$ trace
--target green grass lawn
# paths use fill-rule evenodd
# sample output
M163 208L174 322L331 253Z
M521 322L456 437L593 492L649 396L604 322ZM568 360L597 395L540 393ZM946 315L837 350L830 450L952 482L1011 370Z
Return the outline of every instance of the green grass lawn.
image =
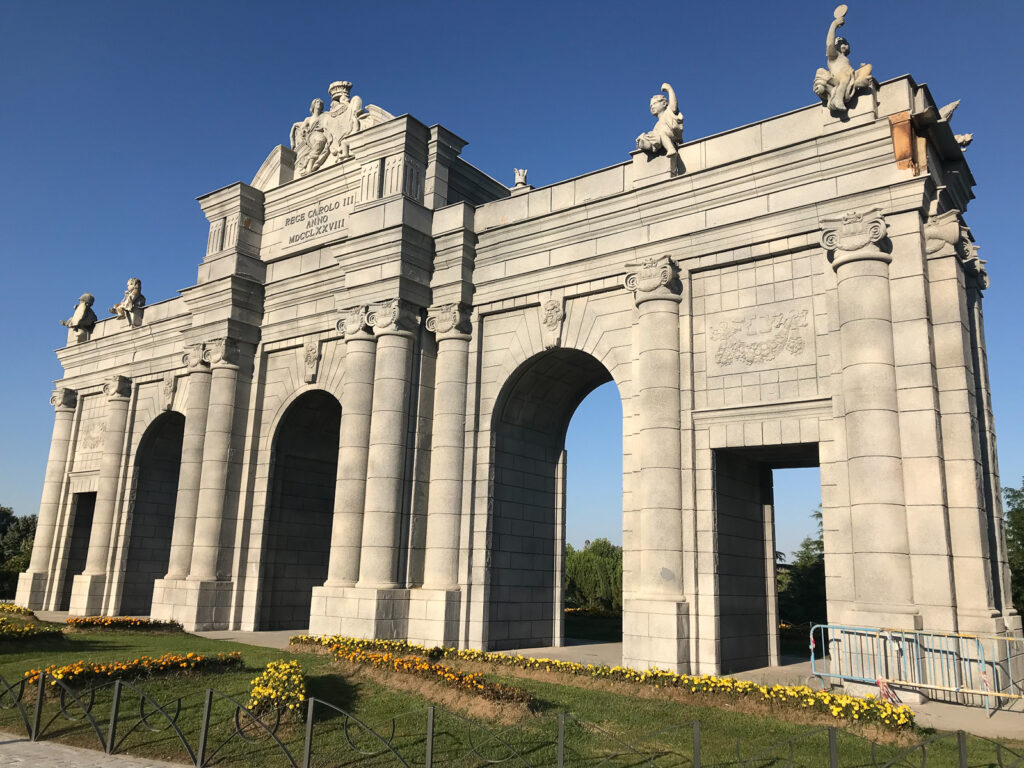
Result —
M644 753L659 748L671 753L655 761L658 766L690 765L692 721L701 722L704 766L785 765L790 750L785 746L773 750L780 760L737 761L736 744L740 740L740 753L745 760L784 741L794 738L795 765L822 766L828 737L824 731L778 720L768 715L753 716L716 708L576 687L554 676L548 681L521 679L498 669L491 679L529 689L538 700L539 711L511 727L482 722L483 729L442 709L436 711L434 755L435 766L480 766L510 754L495 733L523 757L502 763L507 766L554 766L558 712L570 712L583 723L566 722L566 766L592 766L623 749L616 739L632 742ZM79 660L113 661L172 652L210 654L240 650L246 669L140 680L137 684L163 706L182 700L178 726L196 747L205 689L211 687L244 703L253 677L267 662L290 656L287 652L172 633L163 634L106 631L69 634L64 640L0 642L0 672L9 682L19 679L26 669ZM393 745L410 764L424 764L426 698L343 673L327 655L301 653L310 695L330 701L390 737L394 717ZM318 710L314 742L314 765L363 766L400 765L392 756L367 757L354 750L377 751L381 745L354 724L338 714ZM189 757L171 729L154 732L139 726L139 696L126 687L122 699L117 751L186 763ZM235 736L215 756L214 764L228 766L283 766L289 763L267 737L250 744ZM46 699L43 723L55 716L42 738L99 749L99 741L86 722L72 723L61 716L55 700ZM217 697L212 710L208 754L234 732L235 705ZM872 766L869 743L853 733L840 732L841 766ZM278 734L301 766L304 724L284 724ZM956 765L956 743L949 739L928 749L928 766ZM970 766L996 766L994 749L985 740L970 739ZM97 696L92 712L105 739L110 720L110 688ZM19 723L13 709L0 709L0 728L15 733ZM879 767L899 750L888 745L876 752ZM649 765L635 756L612 760L607 765ZM153 728L165 728L166 720L150 717Z

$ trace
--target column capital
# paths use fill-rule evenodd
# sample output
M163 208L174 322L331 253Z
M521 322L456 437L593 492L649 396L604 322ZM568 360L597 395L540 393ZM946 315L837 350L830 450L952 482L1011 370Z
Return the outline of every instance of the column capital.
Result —
M50 403L57 412L73 412L76 406L77 400L77 392L69 388L57 387L50 396Z
M402 299L395 298L377 303L369 307L367 315L367 324L372 327L376 336L389 335L408 335L417 329L420 319L418 308Z
M108 378L103 385L103 393L107 396L108 400L126 399L130 396L132 384L130 378L122 375L113 375Z
M821 233L821 244L826 250L834 252L832 266L834 270L847 263L863 260L873 260L891 263L892 259L891 255L881 250L879 243L886 238L887 227L880 208L874 208L862 213L851 210L839 216L825 217L820 220Z
M627 264L627 268L632 268L636 270L626 275L624 282L625 289L633 291L637 305L649 300L669 300L677 303L681 301L682 286L678 278L678 266L669 255L645 258L642 262Z
M186 366L189 373L205 371L209 369L209 363L205 356L205 344L201 343L193 343L186 346L184 354L182 356L182 364Z
M212 367L223 368L237 368L239 363L240 351L238 344L235 340L228 338L219 338L206 342L203 346L203 361Z
M428 331L435 333L438 340L449 339L468 339L471 332L471 324L470 320L471 308L460 303L433 306L429 309L426 320L426 327Z
M373 332L367 321L369 307L365 305L360 305L343 310L335 328L343 334L346 342L359 339L366 340L372 340Z

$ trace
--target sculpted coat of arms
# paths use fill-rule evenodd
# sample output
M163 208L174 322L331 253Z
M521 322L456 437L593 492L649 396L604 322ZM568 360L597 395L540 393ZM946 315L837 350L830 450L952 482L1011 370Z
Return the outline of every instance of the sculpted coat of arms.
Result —
M352 83L348 81L337 81L330 84L328 91L331 97L330 107L326 112L323 100L316 98L311 103L309 117L293 124L290 134L290 146L296 152L295 173L297 177L305 176L327 165L332 165L351 158L350 140L353 135L366 128L392 119L393 115L374 105L364 106L361 97L351 94Z

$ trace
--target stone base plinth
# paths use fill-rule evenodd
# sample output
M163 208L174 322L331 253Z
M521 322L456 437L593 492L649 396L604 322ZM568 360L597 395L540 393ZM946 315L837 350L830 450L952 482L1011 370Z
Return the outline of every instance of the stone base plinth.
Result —
M441 589L420 588L410 590L408 628L408 639L410 643L433 647L437 646L454 647L458 645L459 635L459 619L461 600L461 592L457 589Z
M229 629L231 601L233 583L229 581L204 581L157 579L154 584L151 618L162 620L174 620L180 622L185 630L190 632Z
M650 155L643 151L637 150L630 153L632 158L633 187L639 187L670 179L683 173L685 169L679 155L667 156L663 153Z
M678 673L689 673L689 606L686 601L656 598L633 598L625 600L623 615L623 666L639 669L654 667Z
M104 610L104 595L106 587L106 574L93 574L83 573L74 576L69 606L69 616L89 616L102 615Z
M894 629L909 631L923 629L923 621L921 616L913 606L892 606L857 603L847 613L846 624L858 627Z
M48 574L44 572L26 572L19 574L15 602L19 606L32 610L40 610L45 608L46 589L48 580Z
M311 635L341 635L366 639L406 639L408 630L409 598L410 590L402 588L372 588L353 586L338 586L324 585L313 589L309 630Z

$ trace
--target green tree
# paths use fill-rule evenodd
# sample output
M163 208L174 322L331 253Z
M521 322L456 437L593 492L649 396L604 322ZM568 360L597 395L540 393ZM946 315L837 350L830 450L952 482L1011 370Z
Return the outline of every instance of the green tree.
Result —
M793 625L824 622L827 618L825 584L822 514L820 506L810 516L817 521L817 536L805 538L796 552L792 563L777 566L776 575L780 620Z
M17 586L18 575L28 568L36 527L36 516L17 517L11 507L0 506L0 598L14 598Z
M1024 481L1019 489L1008 487L1004 489L1004 496L1006 503L1006 507L1004 511L1004 521L1007 549L1007 558L1011 574L1011 592L1013 604L1018 613L1024 614Z
M616 612L622 612L622 548L600 537L592 542L588 540L582 550L577 550L570 545L566 544L565 565L566 603L570 607Z

